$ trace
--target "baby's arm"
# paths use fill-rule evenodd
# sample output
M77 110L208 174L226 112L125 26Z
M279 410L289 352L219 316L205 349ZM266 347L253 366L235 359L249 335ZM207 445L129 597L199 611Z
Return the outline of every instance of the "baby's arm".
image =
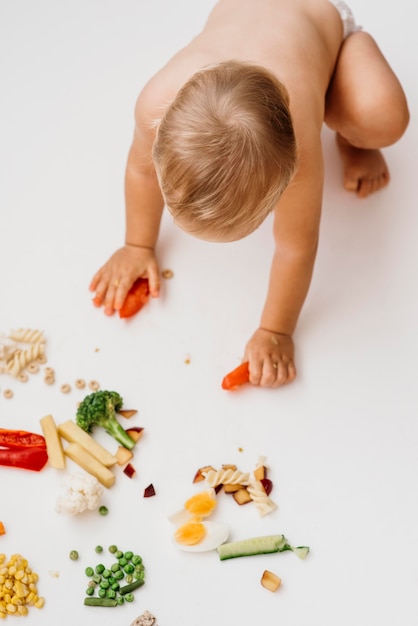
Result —
M294 347L292 336L310 285L317 247L322 198L323 172L321 145L318 138L309 151L309 160L302 155L297 175L283 195L275 211L274 226L275 250L272 263L267 297L262 314L260 326L247 344L245 357L250 363L250 381L254 384L264 386L277 386L290 382L295 378Z
M104 305L105 314L111 315L115 310L120 309L133 282L140 276L148 278L151 296L158 297L160 287L159 270L154 250L157 240L164 203L151 157L152 144L154 139L154 131L151 124L149 97L145 91L138 99L135 114L135 131L127 162L125 178L125 204L126 226L125 245L116 251L104 265L100 268L91 281L90 288L95 294L93 301L97 306Z

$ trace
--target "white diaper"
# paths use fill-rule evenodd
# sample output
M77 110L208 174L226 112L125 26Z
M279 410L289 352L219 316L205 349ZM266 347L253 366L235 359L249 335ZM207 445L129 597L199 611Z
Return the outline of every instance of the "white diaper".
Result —
M336 8L340 14L343 25L344 31L343 30L344 39L351 34L360 30L362 30L362 26L357 25L353 14L350 8L344 1L340 0L329 0Z

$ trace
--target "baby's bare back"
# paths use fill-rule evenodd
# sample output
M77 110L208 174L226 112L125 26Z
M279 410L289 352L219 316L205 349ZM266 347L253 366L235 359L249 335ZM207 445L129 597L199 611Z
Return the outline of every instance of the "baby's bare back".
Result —
M222 61L232 59L254 62L272 71L286 86L290 94L292 112L298 118L298 109L305 107L308 101L311 105L311 122L320 125L323 121L323 108L324 98L335 64L341 44L343 32L340 16L329 0L220 0L210 14L202 32L172 58L157 76L168 88L173 99L177 91L188 78L202 67Z

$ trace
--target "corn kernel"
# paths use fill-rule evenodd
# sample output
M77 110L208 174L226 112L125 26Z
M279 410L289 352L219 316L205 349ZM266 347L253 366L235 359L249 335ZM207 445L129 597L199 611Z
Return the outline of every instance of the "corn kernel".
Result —
M11 603L9 603L6 605L6 609L7 613L11 614L15 613L17 609L16 606Z
M39 597L37 601L34 604L35 607L37 608L41 608L43 607L45 603L45 599L43 597Z
M23 616L28 614L28 610L26 606L24 605L22 605L17 607L17 612L21 615Z

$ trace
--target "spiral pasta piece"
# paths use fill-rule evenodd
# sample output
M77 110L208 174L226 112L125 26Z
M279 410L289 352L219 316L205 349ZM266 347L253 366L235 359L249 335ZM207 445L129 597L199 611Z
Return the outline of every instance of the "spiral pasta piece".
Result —
M257 480L251 480L247 486L247 490L255 504L257 509L261 516L263 516L273 511L277 506L275 502L268 497L265 491L261 482Z
M30 343L37 343L45 341L43 331L37 329L33 329L29 328L30 329L19 328L21 329L15 329L10 331L10 338L14 340L19 342Z
M225 470L210 470L206 472L203 472L207 483L212 487L224 484L235 484L248 485L249 481L249 472L242 472L238 470L227 469Z
M8 361L6 369L7 373L13 376L18 376L21 371L30 363L40 356L44 355L44 344L40 342L39 343L35 343L28 348L24 350L18 350L13 354L12 358Z

